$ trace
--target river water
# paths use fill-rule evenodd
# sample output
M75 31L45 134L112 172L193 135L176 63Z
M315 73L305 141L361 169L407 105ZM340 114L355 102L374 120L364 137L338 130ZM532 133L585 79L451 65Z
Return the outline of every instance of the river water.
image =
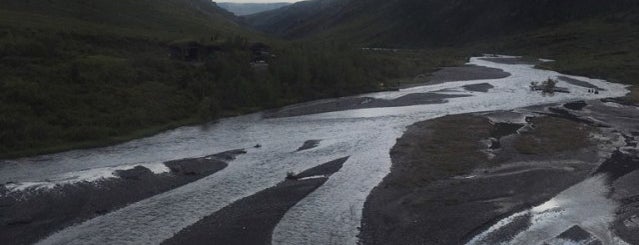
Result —
M72 151L56 154L0 162L0 183L12 182L10 186L17 191L32 188L46 189L57 184L68 184L80 181L93 181L103 178L112 178L113 169L123 169L142 164L157 172L167 171L159 164L169 160L203 156L233 149L244 148L248 151L220 172L179 188L161 194L65 229L40 242L42 244L156 244L172 237L175 233L237 200L277 184L291 171L298 172L341 157L351 156L342 169L331 177L325 184L288 211L274 231L273 244L356 244L363 205L368 194L389 173L391 164L389 151L406 127L414 123L451 114L514 109L528 106L581 100L624 96L628 92L623 85L583 77L567 76L604 88L598 95L588 93L588 88L562 82L558 85L567 88L572 92L545 96L529 89L530 82L566 76L555 72L535 69L532 65L496 63L477 57L471 59L469 64L501 69L511 74L508 78L451 82L396 91L375 93L360 96L389 100L410 94L431 92L467 96L448 99L446 103L340 111L286 118L263 118L261 113L225 119L207 126L182 127L153 136L109 147ZM494 87L487 92L466 91L462 86L487 82ZM317 148L300 152L295 150L308 140L322 140ZM262 148L252 148L257 144L261 144Z

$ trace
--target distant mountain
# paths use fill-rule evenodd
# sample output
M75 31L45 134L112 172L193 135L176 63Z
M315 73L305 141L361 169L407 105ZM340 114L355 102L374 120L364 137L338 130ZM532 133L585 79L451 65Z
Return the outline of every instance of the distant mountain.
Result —
M347 6L352 0L313 0L298 2L294 4L274 10L263 12L245 17L245 22L257 29L266 33L288 38L299 38L311 35L321 31L340 21L339 15L344 12L343 7Z
M290 3L283 2L281 3L237 3L225 2L221 2L217 5L233 13L238 16L242 16L254 14L261 12L277 9L286 6L290 5Z
M438 45L447 45L488 38L496 36L524 32L607 14L612 14L616 16L631 15L638 9L639 1L633 0L614 0L610 1L596 0L313 0L294 4L280 9L248 16L246 22L261 31L287 38L325 37L359 43L416 47Z

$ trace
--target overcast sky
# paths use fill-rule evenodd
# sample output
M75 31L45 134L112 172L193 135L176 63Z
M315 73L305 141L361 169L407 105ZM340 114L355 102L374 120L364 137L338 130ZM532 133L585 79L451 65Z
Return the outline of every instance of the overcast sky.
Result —
M264 3L281 2L298 2L302 0L214 0L214 2L226 2L245 3Z

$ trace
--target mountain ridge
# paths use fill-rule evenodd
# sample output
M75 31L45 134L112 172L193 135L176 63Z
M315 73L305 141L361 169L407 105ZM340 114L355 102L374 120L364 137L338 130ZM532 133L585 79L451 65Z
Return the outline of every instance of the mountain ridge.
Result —
M460 0L451 1L437 0L395 0L391 1L373 0L314 0L295 4L276 10L248 16L245 21L258 30L270 34L291 39L319 37L368 44L381 44L411 47L437 46L463 43L489 37L518 33L603 15L620 13L631 14L632 10L638 9L639 3L629 0L616 0L612 1L590 0L581 1L573 0L538 0L534 1L514 0L484 0L480 1Z
M276 9L290 5L292 3L284 2L262 3L245 3L223 2L218 2L217 5L233 13L238 16L242 16L249 15L271 10Z

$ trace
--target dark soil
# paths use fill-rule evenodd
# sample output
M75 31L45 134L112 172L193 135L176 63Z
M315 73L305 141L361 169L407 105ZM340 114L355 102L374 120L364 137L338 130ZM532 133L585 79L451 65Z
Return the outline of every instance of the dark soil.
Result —
M341 169L343 165L349 158L350 157L345 157L343 158L337 159L310 169L304 171L300 173L295 175L295 178L299 179L304 178L316 176L327 176L332 174L335 173Z
M398 141L391 151L392 165L391 172L378 187L373 190L365 204L360 238L363 244L463 244L475 235L489 227L502 218L546 201L562 191L586 178L592 171L593 165L576 165L565 168L533 166L494 171L488 169L509 163L507 160L496 162L479 153L483 146L477 142L490 137L508 135L521 126L509 125L493 126L486 119L478 116L462 115L441 118L412 125ZM522 224L515 222L511 229L515 230L527 227L526 219L522 219ZM534 156L537 160L546 161L553 159L554 154ZM527 155L519 156L497 157L494 159L526 159ZM478 176L469 178L452 178L456 176L464 176L472 173ZM509 137L521 137L517 135ZM481 169L486 169L477 173Z
M612 182L634 171L639 170L639 156L634 156L623 153L619 151L615 151L611 157L598 167L593 175L600 174L607 174L609 177L609 181Z
M491 136L495 138L499 139L505 136L516 134L516 132L524 126L524 125L520 124L510 123L495 123L492 128L490 132Z
M622 177L614 183L613 187L615 191L614 197L623 205L617 210L617 218L613 224L613 228L616 234L630 244L639 244L639 171L634 172Z
M475 84L463 86L463 88L469 91L480 92L487 92L491 89L495 87L488 83L481 83L479 84Z
M316 147L320 145L321 140L309 140L305 142L304 142L302 146L297 149L297 152L306 150L315 148Z
M579 101L575 102L572 102L564 104L564 107L568 109L573 110L580 111L587 106L587 103L584 101Z
M296 177L300 178L321 175L325 177L302 180L288 179L273 187L246 198L240 200L203 219L181 231L162 244L215 244L236 245L271 244L272 231L288 210L327 181L328 177L339 170L348 157L344 157L321 165L303 172Z
M561 242L571 241L575 244L596 245L600 245L604 244L595 237L595 236L576 225L562 233L554 239L551 239L548 244L557 244Z

